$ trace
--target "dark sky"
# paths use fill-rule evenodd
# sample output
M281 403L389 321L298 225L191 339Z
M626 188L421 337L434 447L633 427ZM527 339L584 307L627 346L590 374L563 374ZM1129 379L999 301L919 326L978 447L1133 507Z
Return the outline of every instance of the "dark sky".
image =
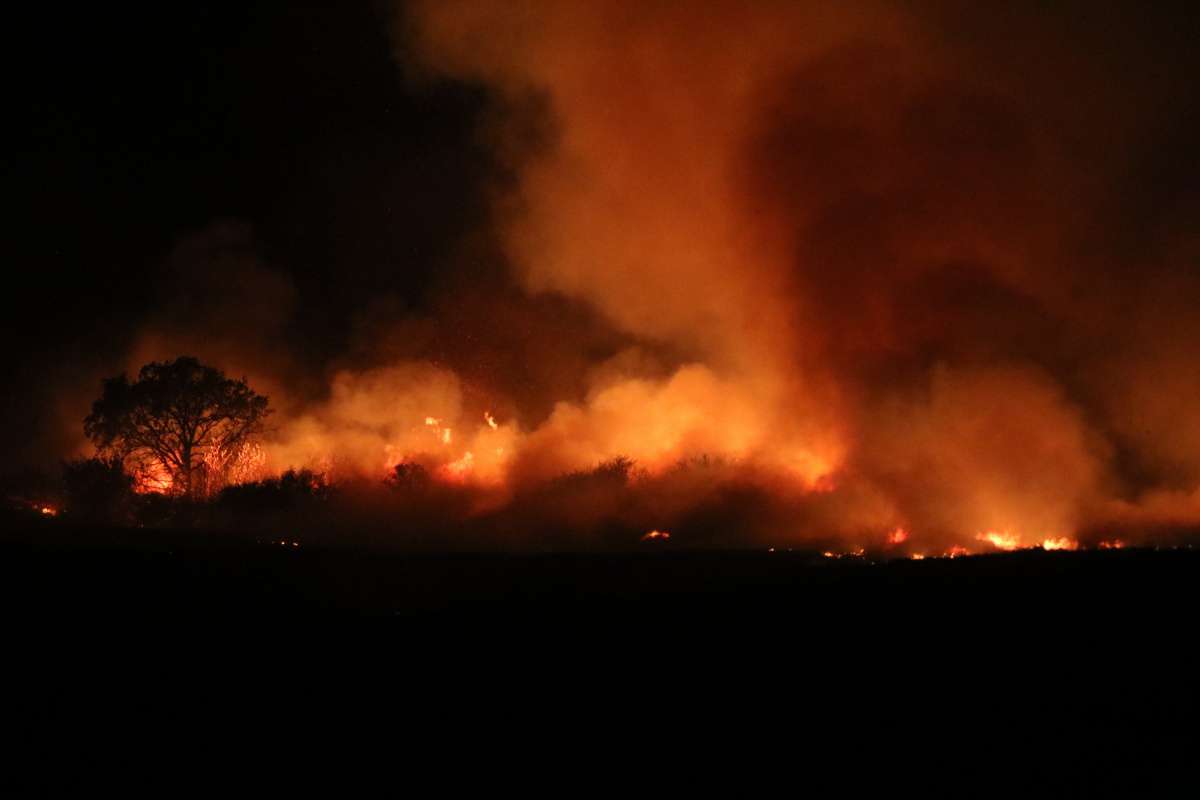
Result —
M70 372L116 358L160 295L164 263L177 241L222 219L248 223L257 257L291 277L299 296L291 333L316 360L342 349L354 313L381 292L417 307L440 263L481 212L479 184L491 170L475 134L483 93L464 84L406 79L388 35L395 8L371 3L216 2L61 8L37 3L9 21L16 94L7 100L19 138L4 179L14 204L6 250L11 291L4 292L6 389L1 442L7 452L28 455L49 412L47 393L69 380Z

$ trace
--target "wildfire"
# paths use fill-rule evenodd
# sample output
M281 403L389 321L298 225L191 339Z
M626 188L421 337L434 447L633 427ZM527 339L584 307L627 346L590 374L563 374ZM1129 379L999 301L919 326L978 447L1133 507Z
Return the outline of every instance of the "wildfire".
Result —
M980 541L988 542L998 549L1006 551L1011 551L1021 548L1021 543L1020 536L1006 531L990 531L977 534L976 539Z
M513 454L518 432L514 426L500 424L491 411L484 411L479 425L473 429L465 424L455 425L452 419L442 416L426 415L417 430L424 430L437 444L438 450L434 451L425 437L412 437L386 442L383 446L383 464L385 473L389 473L397 464L405 461L424 462L435 461L437 465L431 466L431 473L437 480L457 484L471 483L480 486L497 487L503 483L507 475L507 465Z
M1041 545L1042 549L1047 551L1058 550L1074 550L1078 549L1078 542L1067 537L1060 537L1058 538L1048 538L1043 541Z
M640 541L670 540L671 536L670 532L655 529L648 532L641 537Z
M425 426L430 427L442 444L447 445L451 444L452 440L452 429L449 427L442 427L442 419L427 415L424 419Z
M1125 543L1119 539L1114 539L1112 540L1106 540L1099 542L1098 547L1101 549L1121 549L1125 547Z
M42 506L40 509L40 513L45 516L57 516L58 512L54 507L48 506Z
M461 481L471 471L474 464L474 457L472 451L467 451L462 457L445 465L444 470L446 476L452 480Z
M845 552L823 551L822 556L826 558L836 559L852 557L862 557L866 555L865 547L859 546Z
M173 479L168 470L158 461L136 463L132 468L133 480L133 488L136 493L143 494L155 493L164 494L170 493L174 484Z
M903 528L898 527L887 535L887 542L891 545L898 545L908 540L909 536L908 532Z

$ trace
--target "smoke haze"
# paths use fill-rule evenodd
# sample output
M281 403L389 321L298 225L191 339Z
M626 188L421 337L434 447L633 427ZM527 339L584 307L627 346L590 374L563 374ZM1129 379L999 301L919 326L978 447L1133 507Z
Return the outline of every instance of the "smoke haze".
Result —
M635 460L642 481L659 481L660 517L677 520L730 482L754 488L740 518L749 536L786 541L834 536L857 542L903 528L914 551L978 545L978 536L1000 531L1030 545L1052 537L1149 536L1162 525L1200 527L1200 333L1195 134L1200 131L1187 35L1130 5L1008 3L989 9L954 3L524 2L434 0L403 4L390 22L396 57L409 84L460 83L481 92L486 110L473 134L491 161L478 190L484 203L416 307L382 291L360 305L344 347L315 359L295 334L300 294L286 272L263 257L245 225L219 223L177 245L161 301L132 338L125 368L187 352L248 380L277 407L267 465L380 477L401 461L418 461L441 478L507 497L531 485L623 456ZM703 479L667 481L678 463L706 456L725 464Z

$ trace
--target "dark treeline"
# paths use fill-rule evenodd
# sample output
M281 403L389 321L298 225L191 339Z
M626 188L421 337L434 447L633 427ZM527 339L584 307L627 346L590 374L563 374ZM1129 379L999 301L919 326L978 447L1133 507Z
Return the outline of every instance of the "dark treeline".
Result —
M734 480L727 462L705 459L679 463L676 469L654 478L640 472L632 460L617 457L593 468L509 491L443 481L414 461L399 462L383 480L355 479L330 481L325 474L307 469L290 469L276 477L228 486L206 499L135 491L135 482L118 459L89 458L64 462L60 479L28 475L7 481L7 514L43 518L54 523L124 528L204 530L217 534L239 534L274 543L376 545L423 549L506 549L511 548L602 549L638 546L650 530L671 530L671 537L654 542L655 546L731 544L721 540L720 529L736 519L743 529L757 530L755 509L771 506L768 490ZM696 494L706 494L706 501L695 503Z

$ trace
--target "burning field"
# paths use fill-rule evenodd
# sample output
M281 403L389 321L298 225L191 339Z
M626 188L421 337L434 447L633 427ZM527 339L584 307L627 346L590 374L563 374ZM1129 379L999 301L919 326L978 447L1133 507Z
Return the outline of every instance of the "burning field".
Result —
M441 188L462 211L434 266L421 271L396 258L367 278L314 280L274 258L249 224L226 218L179 239L164 262L155 298L115 340L117 350L47 379L55 418L42 432L50 459L95 455L80 426L102 377L190 354L270 399L270 416L250 435L188 455L187 472L158 450L123 460L133 488L121 520L251 530L289 542L351 528L403 545L453 549L721 547L920 559L1030 549L1052 551L1188 544L1200 529L1200 290L1196 233L1195 88L1184 74L1191 47L1161 19L1067 3L1051 11L1022 3L975 9L944 3L404 2L381 22L406 91L425 98L450 88L474 94L468 143L450 159L479 159L472 180ZM61 494L24 492L18 501L48 516L73 510ZM357 196L331 211L391 206L390 196ZM341 319L334 337L297 334L324 317Z
M408 774L558 777L558 793L627 771L705 781L745 756L737 785L833 782L842 793L869 775L951 782L955 766L980 764L958 795L1029 765L1103 779L1108 793L1142 798L1195 763L1197 582L1200 560L1200 10L1175 0L337 0L219 0L201 3L16 3L8 22L10 129L0 352L0 617L5 623L5 719L33 754L31 786L93 786L107 770L127 785L155 766L176 784L245 764L303 776L355 744L356 763ZM1074 797L1084 781L1040 778L1033 784ZM1123 785L1106 773L1144 763L1143 774ZM329 619L341 640L317 644Z

